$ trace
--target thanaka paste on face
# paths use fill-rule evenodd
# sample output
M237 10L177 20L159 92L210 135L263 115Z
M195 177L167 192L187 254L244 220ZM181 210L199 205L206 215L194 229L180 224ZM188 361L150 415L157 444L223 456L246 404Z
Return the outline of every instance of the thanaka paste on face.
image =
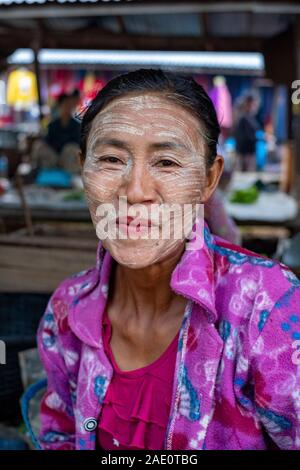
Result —
M92 219L95 226L98 222L97 209L99 205L110 203L117 209L119 197L127 197L128 205L145 204L147 208L151 204L169 204L176 203L180 205L189 204L195 205L200 203L206 180L205 142L201 132L199 121L187 110L178 104L168 100L162 95L150 94L130 95L115 99L104 108L94 119L88 136L86 157L83 167L83 180ZM172 234L169 240L155 240L147 239L129 240L109 239L103 240L103 245L119 263L134 268L140 268L159 262L182 248L185 239L173 239ZM150 151L150 144L167 141L176 144L179 148ZM125 150L102 144L105 139L117 139L125 143L129 149ZM173 161L174 165L166 167L160 166L161 158ZM106 155L119 159L117 164L101 160Z

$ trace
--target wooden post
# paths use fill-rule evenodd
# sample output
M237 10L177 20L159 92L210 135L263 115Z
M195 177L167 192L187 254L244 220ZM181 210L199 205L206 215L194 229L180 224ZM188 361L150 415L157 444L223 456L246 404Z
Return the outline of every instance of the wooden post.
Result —
M41 88L40 69L40 65L38 59L38 53L40 49L39 42L40 41L36 41L32 44L32 48L34 55L34 71L36 76L37 88L38 97L39 115L40 122L42 121L43 117L43 113L42 108L43 106L41 92Z
M26 200L22 179L21 175L20 175L17 170L15 178L16 183L16 187L19 194L22 207L24 214L25 223L29 237L34 235L34 228L33 228L31 212Z

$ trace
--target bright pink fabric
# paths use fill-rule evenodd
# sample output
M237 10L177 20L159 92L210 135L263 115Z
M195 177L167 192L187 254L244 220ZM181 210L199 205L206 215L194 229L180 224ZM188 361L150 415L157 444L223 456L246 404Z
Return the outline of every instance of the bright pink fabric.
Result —
M174 373L179 332L161 356L149 365L134 370L124 371L119 368L115 360L110 346L111 332L111 324L106 310L103 317L103 340L106 353L113 367L114 373L103 403L102 412L98 424L98 442L101 448L107 450L149 449L154 450L163 449L170 410Z

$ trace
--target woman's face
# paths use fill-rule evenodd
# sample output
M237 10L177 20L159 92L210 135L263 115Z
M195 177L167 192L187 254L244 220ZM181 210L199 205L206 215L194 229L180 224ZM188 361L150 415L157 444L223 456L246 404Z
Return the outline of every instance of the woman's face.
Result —
M189 111L158 94L151 93L147 94L128 95L114 100L105 107L95 118L88 136L86 157L82 167L84 184L92 219L104 246L118 263L134 268L142 268L164 260L182 250L190 217L195 218L197 204L204 202L209 196L212 189L207 177L205 155L205 143L199 122ZM109 227L115 227L116 231L106 230L107 238L103 239L103 223L106 219L110 223ZM182 228L182 235L178 235L179 223ZM187 210L184 214L184 204Z

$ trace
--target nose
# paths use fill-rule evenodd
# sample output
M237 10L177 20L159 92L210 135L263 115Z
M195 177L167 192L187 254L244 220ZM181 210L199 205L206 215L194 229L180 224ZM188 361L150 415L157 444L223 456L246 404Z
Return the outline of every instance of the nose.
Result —
M145 204L154 203L156 195L155 189L155 185L152 177L144 162L135 162L132 167L130 172L126 177L122 192L122 196L123 195L127 196L127 201L129 205L136 204Z

